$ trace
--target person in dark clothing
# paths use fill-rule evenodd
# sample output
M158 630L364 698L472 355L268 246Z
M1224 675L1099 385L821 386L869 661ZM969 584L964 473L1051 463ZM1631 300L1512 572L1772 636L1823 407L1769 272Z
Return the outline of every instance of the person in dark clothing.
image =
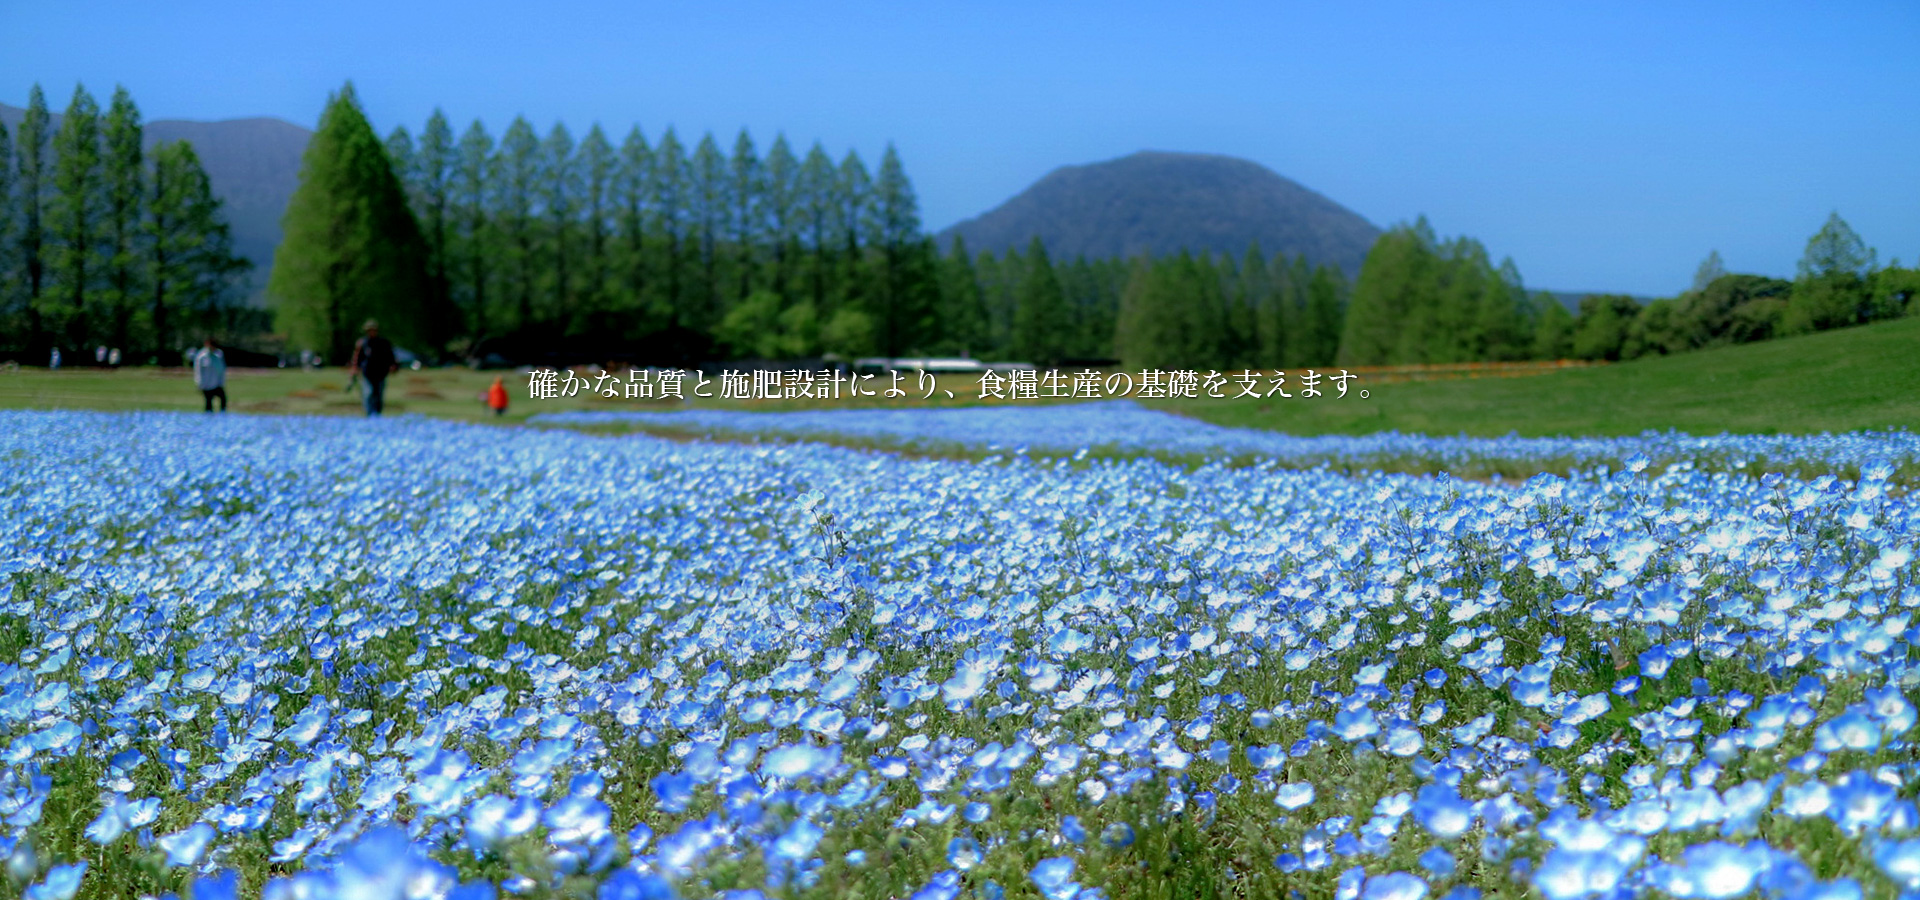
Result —
M227 406L227 397L224 388L226 365L222 351L217 347L210 336L203 341L203 348L193 355L192 364L197 386L203 393L206 412L214 412L214 399L219 399L219 411L225 413Z
M369 319L363 324L364 336L356 342L348 371L358 374L361 382L363 400L367 416L376 417L382 414L384 403L384 388L387 377L399 368L392 342L379 335L377 320Z

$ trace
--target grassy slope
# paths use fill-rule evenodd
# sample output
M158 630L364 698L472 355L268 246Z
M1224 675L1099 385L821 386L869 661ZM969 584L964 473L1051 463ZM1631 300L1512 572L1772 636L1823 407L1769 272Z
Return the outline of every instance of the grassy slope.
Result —
M1151 405L1225 425L1275 429L1304 434L1358 434L1390 430L1435 434L1506 435L1628 435L1651 429L1675 429L1693 434L1742 433L1805 433L1920 426L1920 317L1900 321L1602 367L1571 369L1532 377L1420 382L1370 386L1371 399L1357 399L1353 382L1345 399L1304 398L1259 400L1156 401Z
M1301 398L1250 399L1147 401L1148 405L1226 425L1277 429L1301 434L1366 433L1389 430L1438 434L1615 435L1670 428L1692 433L1797 433L1920 426L1920 317L1765 343L1601 367L1579 368L1528 376L1369 384L1356 378L1347 398ZM185 370L20 370L0 373L0 408L137 409L198 410L202 401ZM233 370L227 384L235 412L359 415L358 395L344 393L345 374L336 369L310 373L294 370ZM458 419L491 421L478 398L496 374L455 368L398 374L388 386L389 414L416 413ZM507 375L513 401L505 422L519 422L531 414L572 409L674 408L583 396L530 402L522 375ZM849 402L701 400L702 405L763 409L923 405L918 399L891 400L875 397ZM978 394L975 379L955 376L941 379L957 398L934 398L937 405L967 405ZM1354 393L1364 386L1372 395L1363 401Z

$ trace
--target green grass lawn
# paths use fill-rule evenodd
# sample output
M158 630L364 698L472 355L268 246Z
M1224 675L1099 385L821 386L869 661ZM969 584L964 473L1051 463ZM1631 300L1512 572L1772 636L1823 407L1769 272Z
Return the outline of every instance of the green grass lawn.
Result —
M1573 435L1610 436L1671 429L1702 435L1724 433L1808 433L1920 426L1920 317L1741 346L1523 377L1435 381L1367 386L1363 379L1350 383L1346 399L1334 399L1331 391L1319 399L1279 399L1152 401L1151 405L1225 425L1273 429L1303 434L1361 434L1390 430L1441 435L1501 436L1514 431L1524 436ZM1370 400L1354 396L1360 386L1370 389Z
M1369 384L1365 376L1351 381L1347 398L1303 399L1289 376L1292 398L1148 400L1147 405L1225 425L1265 428L1304 434L1359 434L1389 430L1449 435L1619 435L1671 428L1690 433L1802 433L1920 426L1920 317L1802 337L1605 366L1569 369L1517 377L1491 377ZM203 402L186 369L46 369L0 370L0 408L199 410ZM538 401L528 399L526 376L505 372L513 400L508 415L496 420L480 398L497 373L446 368L398 373L387 385L388 414L414 413L452 419L517 423L536 413L578 409L664 409L680 404L642 403L586 395ZM360 415L358 394L347 392L344 370L230 370L227 387L232 410L250 413ZM934 400L869 398L835 401L692 401L700 405L772 410L842 406L960 405L979 402L976 377L944 376Z

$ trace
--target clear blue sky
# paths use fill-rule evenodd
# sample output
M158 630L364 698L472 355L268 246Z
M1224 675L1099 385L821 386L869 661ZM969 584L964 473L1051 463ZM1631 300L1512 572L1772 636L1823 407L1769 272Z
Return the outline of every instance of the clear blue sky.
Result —
M745 125L764 152L777 130L802 148L817 139L836 155L855 148L873 165L889 140L901 151L931 230L987 210L1057 166L1108 159L1142 149L1214 152L1254 159L1385 226L1425 213L1442 235L1475 235L1497 256L1512 255L1531 287L1670 294L1686 286L1698 261L1717 247L1732 270L1790 276L1807 238L1836 209L1887 259L1920 256L1920 2L1385 2L1201 4L1022 2L929 3L551 2L352 0L324 3L0 1L0 101L20 106L37 80L58 108L82 81L102 99L123 82L150 119L270 115L312 126L329 92L351 77L377 127L419 126L437 105L461 127L478 117L496 134L518 113L543 130L563 120L577 137L596 120L617 136L636 122L653 138L671 123L685 137L712 130L727 143Z

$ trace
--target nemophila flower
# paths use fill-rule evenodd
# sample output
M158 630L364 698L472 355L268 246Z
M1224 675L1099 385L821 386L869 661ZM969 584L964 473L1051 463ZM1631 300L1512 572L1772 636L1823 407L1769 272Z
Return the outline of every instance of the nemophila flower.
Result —
M1279 785L1275 793L1275 803L1283 809L1296 810L1311 804L1315 797L1315 786L1310 782L1290 782Z
M198 822L180 831L158 838L156 842L167 857L167 866L193 866L198 864L215 834L214 828L208 823Z
M1071 900L1078 892L1078 885L1071 880L1075 865L1074 861L1069 857L1057 857L1043 860L1034 866L1029 875L1031 881L1047 900Z
M74 864L56 866L47 872L44 880L27 888L24 895L27 900L70 900L77 893L89 864L85 860Z
M526 833L539 824L542 811L537 801L527 797L510 799L497 795L490 795L475 802L469 809L466 833L475 850L493 849L502 842Z
M1367 877L1359 893L1361 900L1423 900L1428 896L1429 887L1424 880L1410 873L1400 872L1394 872Z
M1741 846L1718 842L1690 846L1683 852L1681 863L1657 867L1654 873L1654 884L1676 897L1724 900L1746 894L1772 864L1771 854L1766 845L1756 842Z

